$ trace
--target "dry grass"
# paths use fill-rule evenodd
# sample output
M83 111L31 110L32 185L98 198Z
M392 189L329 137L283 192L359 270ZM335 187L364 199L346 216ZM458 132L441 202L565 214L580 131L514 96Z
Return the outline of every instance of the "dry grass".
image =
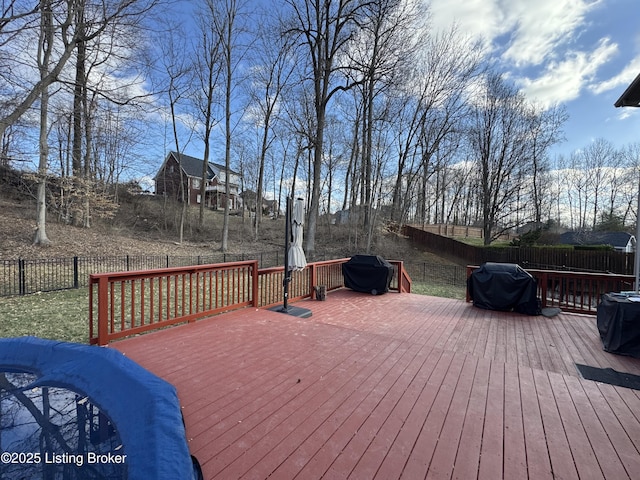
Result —
M179 237L175 226L178 218L177 205L164 205L162 199L148 196L128 197L115 218L107 222L95 221L90 229L58 223L52 214L48 216L47 233L52 243L49 247L33 246L32 242L35 225L35 207L32 201L24 200L20 202L0 196L0 260L11 259L61 258L79 256L167 255L174 256L195 256L220 251L223 214L217 211L205 211L205 228L198 229L198 207L192 207L188 214L183 243L178 243ZM261 222L260 237L256 239L249 219L234 215L230 219L228 253L272 251L283 248L284 234L284 217L274 220L266 218ZM345 226L330 225L326 218L321 218L318 227L315 257L307 260L320 260L346 257L365 252L365 238L360 230ZM435 255L418 250L405 239L380 229L371 252L389 259L444 264L451 263Z

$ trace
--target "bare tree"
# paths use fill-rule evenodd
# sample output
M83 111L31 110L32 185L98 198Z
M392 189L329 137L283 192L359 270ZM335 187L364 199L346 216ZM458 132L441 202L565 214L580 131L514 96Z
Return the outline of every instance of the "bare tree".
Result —
M49 150L48 143L48 113L51 84L64 81L65 66L76 51L76 113L73 156L76 167L84 135L86 143L85 162L90 160L90 133L89 124L85 124L85 130L81 133L81 105L85 116L88 109L86 101L86 73L84 60L87 52L86 45L102 36L109 27L117 23L135 24L155 5L157 0L105 0L101 2L91 3L85 0L70 2L59 0L48 0L43 2L11 2L0 21L0 43L4 52L15 51L14 62L22 62L20 69L13 69L14 72L27 72L22 76L16 75L11 84L11 101L4 103L0 118L0 138L5 138L5 132L12 126L40 99L40 149L39 172L40 182L37 206L37 231L33 242L37 244L49 244L45 228L46 208L45 183ZM36 24L33 18L40 18L37 49L33 57L38 72L37 81L33 83L29 75L33 66L29 61L29 54L33 49L29 41L33 34L31 30ZM4 55L0 61L6 61Z
M445 156L437 151L447 147L447 139L452 136L460 137L464 127L464 121L469 109L469 97L474 82L483 72L480 45L459 35L458 28L454 27L437 35L428 35L421 43L421 50L415 54L412 66L405 72L405 80L398 90L399 111L395 117L398 123L397 130L398 156L395 187L393 193L392 219L403 222L408 208L412 203L411 196L416 179L420 176L423 186L433 172L432 159ZM425 212L416 212L421 220ZM419 193L426 200L425 194Z
M569 226L573 229L585 229L588 198L588 192L586 178L584 174L584 166L579 152L574 151L567 157L561 156L558 160L558 169L561 173L561 177L560 182L562 186L561 189L564 193L566 197L565 203L567 207L569 218Z
M631 143L622 148L619 154L621 162L625 169L626 173L623 177L627 188L623 188L624 207L624 211L622 215L623 224L629 223L631 215L635 213L636 224L640 218L640 212L637 211L638 204L640 204L640 193L639 189L640 183L640 143Z
M602 209L602 197L603 191L614 191L611 174L614 174L616 165L615 161L617 157L612 143L602 138L598 138L592 142L580 152L584 163L584 168L587 178L587 187L590 193L591 203L592 208L591 229L595 228L598 218L598 214Z
M64 68L79 44L89 42L99 37L111 25L116 22L136 24L158 4L160 0L97 0L89 11L85 8L88 0L80 0L72 2L57 0L43 2L33 1L28 2L16 2L15 6L22 7L16 14L3 17L0 26L0 32L3 36L0 45L10 41L20 45L16 40L19 36L30 37L32 33L29 28L37 25L33 18L38 18L44 5L51 10L51 43L55 42L55 48L50 56L48 70L45 76L40 75L38 81L34 83L30 82L28 77L11 80L14 85L15 102L2 112L0 119L0 138L4 137L4 131L22 117L40 96L44 88L59 80ZM82 9L86 15L83 24L86 28L73 28L78 14Z
M530 123L530 155L533 168L532 172L531 191L532 205L534 209L534 216L533 221L539 223L543 220L543 212L550 213L550 184L548 174L550 168L549 164L548 153L551 147L563 140L562 127L567 118L566 112L562 107L556 106L544 110L537 106L531 104L529 113L527 117Z
M240 83L238 67L246 53L248 46L240 44L240 37L245 28L243 21L246 14L245 6L240 0L216 0L215 14L212 25L220 42L220 51L222 62L222 69L224 125L223 129L224 133L225 183L225 197L224 214L221 245L222 252L228 251L228 240L230 207L229 202L231 190L231 153L233 129L232 120L234 113L232 103L233 93Z
M211 153L211 136L213 129L219 120L215 118L216 105L222 72L221 41L218 31L213 27L219 14L215 0L202 0L196 22L199 35L194 57L196 85L194 97L198 117L203 126L202 137L204 149L200 188L199 223L200 228L204 227L204 214L209 165L209 160Z
M362 170L363 191L362 205L364 212L363 224L368 229L372 212L373 178L372 145L376 119L382 118L381 111L388 111L385 106L376 108L375 101L394 85L405 64L411 62L415 45L414 35L417 26L415 21L419 13L414 6L399 0L377 0L364 3L362 10L362 20L353 45L348 54L354 80L362 97Z
M50 1L44 1L41 6L41 13L40 32L38 46L38 65L40 73L40 79L44 86L40 91L40 126L37 207L36 228L33 243L37 245L47 245L51 243L46 233L46 187L48 156L49 152L48 145L48 121L49 85L44 81L50 73L51 56L54 49L54 36L53 13Z
M291 12L291 18L285 27L288 34L299 40L307 52L308 65L313 86L313 103L315 119L315 128L313 142L313 152L311 190L307 228L306 252L312 258L314 254L317 224L319 215L322 162L325 122L328 104L336 93L353 87L353 83L343 76L341 84L337 82L338 73L347 71L347 66L340 63L341 56L348 51L362 14L363 4L360 0L286 0L285 4Z
M514 226L514 214L523 208L522 202L517 202L517 198L520 193L522 185L529 175L530 164L528 154L528 125L525 119L525 104L523 96L500 76L495 73L488 76L484 93L478 98L471 118L470 135L470 143L476 154L478 169L480 173L484 242L487 246L506 230Z
M179 184L178 189L179 199L181 203L181 211L178 230L180 244L184 239L184 230L187 214L188 199L186 193L186 180L182 166L182 152L189 139L182 143L180 132L180 108L185 100L190 87L191 80L189 76L192 67L184 54L186 48L184 42L184 33L181 28L175 27L163 37L160 61L163 66L163 72L162 83L166 85L167 107L170 115L172 140L175 147L178 170ZM175 181L172 177L171 182Z
M277 26L265 23L263 28L259 30L254 51L260 53L251 75L252 87L250 92L256 124L259 128L258 167L256 193L256 209L254 221L254 236L258 239L262 210L262 201L264 193L264 185L265 165L267 154L275 138L274 122L278 120L278 111L282 106L282 97L291 88L290 81L295 68L295 62L292 56L292 48L286 36L280 34Z

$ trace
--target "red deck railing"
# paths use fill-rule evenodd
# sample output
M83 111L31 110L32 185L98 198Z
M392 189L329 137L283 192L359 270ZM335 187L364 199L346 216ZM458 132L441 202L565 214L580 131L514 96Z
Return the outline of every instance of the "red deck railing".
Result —
M635 278L630 275L608 274L526 269L537 281L538 296L541 300L542 307L557 307L566 312L592 314L597 313L597 307L600 302L602 294L612 292L628 291L633 290ZM467 279L473 271L478 266L467 266ZM468 290L467 293L467 301L471 301Z
M90 344L105 345L116 339L170 326L179 323L192 322L198 319L250 305L256 307L266 307L282 302L284 267L258 269L257 260L227 263L126 272L107 273L90 275L89 288ZM327 291L343 287L342 264L350 259L342 259L310 263L303 271L293 272L289 288L289 301L315 297L315 286L325 285ZM401 261L390 261L396 271L390 289L401 292L411 292L411 281Z

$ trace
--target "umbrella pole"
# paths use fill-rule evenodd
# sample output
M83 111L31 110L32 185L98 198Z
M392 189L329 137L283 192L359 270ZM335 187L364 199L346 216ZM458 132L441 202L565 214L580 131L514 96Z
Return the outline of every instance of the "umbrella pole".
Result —
M299 318L308 318L312 316L311 310L295 306L289 306L288 304L289 284L292 279L290 268L289 255L289 251L291 247L292 223L292 211L291 198L287 195L286 200L285 238L285 254L284 265L283 288L283 306L271 307L270 310L282 313Z
M283 310L286 312L288 308L288 289L291 278L291 274L289 270L289 258L291 219L291 212L290 197L286 196L285 231L285 250L284 267L283 290Z

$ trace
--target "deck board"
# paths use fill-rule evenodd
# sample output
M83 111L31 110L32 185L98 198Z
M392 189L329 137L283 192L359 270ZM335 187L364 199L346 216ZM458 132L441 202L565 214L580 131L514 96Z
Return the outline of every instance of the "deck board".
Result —
M206 479L258 479L371 478L386 479L636 478L640 467L640 397L636 391L583 380L575 367L575 362L640 374L640 360L603 352L593 316L563 314L549 318L480 310L462 301L408 294L369 295L344 290L331 292L325 302L306 301L298 303L314 312L310 319L300 319L274 312L250 308L112 343L115 348L176 386L184 414L190 449L202 464Z
M517 364L513 363L505 363L504 382L504 456L503 460L504 468L504 478L527 478L527 458L526 443L523 419L523 411L521 401L521 391L518 379L518 373Z

